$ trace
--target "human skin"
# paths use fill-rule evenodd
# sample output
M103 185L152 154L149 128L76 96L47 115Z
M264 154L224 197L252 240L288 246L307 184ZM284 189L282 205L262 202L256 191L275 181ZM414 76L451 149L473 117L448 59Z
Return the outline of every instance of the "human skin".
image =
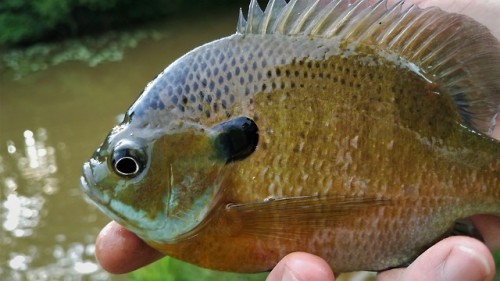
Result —
M484 239L484 243L469 237L450 237L439 242L425 252L406 268L389 270L378 274L377 280L382 281L403 280L401 281L420 280L436 281L441 280L455 280L474 281L493 280L495 272L495 265L490 251L500 250L500 218L486 215L472 216L473 223L481 233ZM160 253L148 246L134 234L125 229L115 222L110 222L99 234L96 243L96 256L102 267L109 272L118 274L132 271L148 264L162 257ZM334 281L334 275L329 265L319 257L306 253L297 252L289 255L282 259L269 275L267 281L289 280L300 281L304 280L313 281L317 280ZM497 21L500 14L500 1L496 0L407 0L405 5L417 4L421 7L438 6L446 11L465 14L475 19L489 28L500 41L500 26ZM493 136L500 140L500 129L497 129ZM397 1L389 0L390 4Z

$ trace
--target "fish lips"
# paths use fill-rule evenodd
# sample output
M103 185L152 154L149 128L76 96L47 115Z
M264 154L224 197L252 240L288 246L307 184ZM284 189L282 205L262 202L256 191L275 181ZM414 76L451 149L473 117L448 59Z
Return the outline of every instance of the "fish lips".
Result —
M161 224L156 224L156 227L146 226L142 225L139 223L134 223L124 215L117 211L112 208L112 204L113 198L107 194L100 192L98 188L99 186L96 180L96 177L91 161L84 163L83 168L83 176L80 177L80 181L81 187L84 192L87 196L91 204L95 206L102 212L120 224L137 233L139 235L145 228L149 231L163 231L165 224L163 219Z
M106 201L103 195L97 189L97 184L95 180L92 168L89 162L85 162L83 166L83 176L80 177L80 183L81 187L84 192L92 201L98 205L108 205L110 201L109 197Z
M124 223L125 221L123 217L109 207L111 202L111 197L98 191L98 184L95 180L94 172L92 166L90 162L85 162L83 166L83 176L80 177L80 182L82 190L83 190L90 202L102 212L120 223Z

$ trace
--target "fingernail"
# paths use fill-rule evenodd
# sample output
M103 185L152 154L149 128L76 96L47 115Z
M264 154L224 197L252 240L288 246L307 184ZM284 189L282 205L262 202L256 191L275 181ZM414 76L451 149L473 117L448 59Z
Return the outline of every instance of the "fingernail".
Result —
M459 248L458 249L468 254L473 258L477 260L483 268L484 270L485 275L488 276L491 274L491 270L487 260L484 256L480 254L476 251L471 248L461 245L457 247Z
M443 267L443 280L459 280L482 281L486 279L491 273L491 269L486 258L473 249L463 245L458 245L451 250L450 254L444 262Z
M299 281L299 280L295 275L293 271L286 266L285 266L282 277L281 281Z

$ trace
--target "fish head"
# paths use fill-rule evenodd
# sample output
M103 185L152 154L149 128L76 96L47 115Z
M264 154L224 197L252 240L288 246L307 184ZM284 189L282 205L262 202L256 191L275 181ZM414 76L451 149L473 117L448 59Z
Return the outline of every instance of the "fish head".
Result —
M248 148L241 145L243 136L235 127L239 126L248 132L252 123L242 117L218 125L208 129L200 124L185 122L172 122L166 127L159 129L138 128L126 122L114 128L94 154L83 166L83 175L81 179L82 188L94 204L106 214L145 240L163 243L171 243L193 235L207 220L219 201L227 166L249 152Z

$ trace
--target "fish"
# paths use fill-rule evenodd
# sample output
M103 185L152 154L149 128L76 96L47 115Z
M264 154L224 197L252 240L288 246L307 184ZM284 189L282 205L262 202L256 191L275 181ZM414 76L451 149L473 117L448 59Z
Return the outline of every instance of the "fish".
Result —
M264 9L252 0L246 17L240 12L236 33L195 48L168 66L150 83L126 113L123 122L112 129L102 144L84 165L81 185L85 193L100 210L162 253L199 266L223 271L258 272L271 270L283 256L296 251L308 252L324 258L336 272L366 270L379 271L406 265L429 247L453 232L455 222L475 214L500 214L500 143L492 137L500 101L500 43L487 28L467 16L445 12L435 7L423 9L400 1L390 6L387 1L347 0L271 0Z

